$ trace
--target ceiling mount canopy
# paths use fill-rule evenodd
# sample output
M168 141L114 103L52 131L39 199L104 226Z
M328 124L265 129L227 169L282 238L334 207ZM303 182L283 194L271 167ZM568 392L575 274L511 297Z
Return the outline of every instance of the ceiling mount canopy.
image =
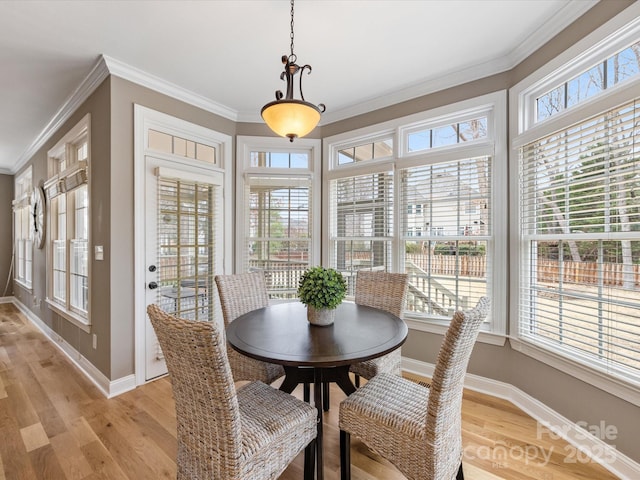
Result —
M308 134L316 127L325 108L324 104L315 105L304 100L302 89L302 73L306 70L309 75L313 68L307 64L301 67L296 64L297 58L294 52L294 0L291 0L291 31L290 36L291 40L290 47L291 51L290 55L283 55L281 59L285 67L280 76L281 80L286 79L287 86L285 98L280 90L275 92L276 100L265 105L261 110L261 114L267 125L278 135L289 138L292 143L295 137L302 137ZM294 76L300 72L299 88L300 92L300 100L294 98Z

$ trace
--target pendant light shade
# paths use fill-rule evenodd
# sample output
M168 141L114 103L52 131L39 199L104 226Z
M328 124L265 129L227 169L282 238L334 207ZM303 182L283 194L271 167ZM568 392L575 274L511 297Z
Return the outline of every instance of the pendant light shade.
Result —
M279 77L287 82L286 97L280 90L276 91L276 100L265 105L261 111L262 117L269 128L280 136L288 137L292 143L293 139L303 137L312 131L320 121L321 115L325 110L325 105L321 103L317 106L305 101L302 91L302 73L307 69L310 74L312 69L310 65L300 66L296 64L297 58L294 52L294 0L291 0L291 55L282 55L281 60L286 67ZM300 72L300 80L299 87L301 100L294 99L294 76Z
M314 105L307 102L293 99L295 100L283 100L271 102L263 107L261 114L266 124L277 134L291 139L303 137L312 131L320 121L321 115L320 109Z

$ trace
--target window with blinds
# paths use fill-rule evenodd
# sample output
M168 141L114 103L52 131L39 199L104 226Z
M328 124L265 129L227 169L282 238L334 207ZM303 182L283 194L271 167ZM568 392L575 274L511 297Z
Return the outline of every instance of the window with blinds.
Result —
M455 310L472 308L481 297L489 294L487 279L490 275L491 262L487 260L491 239L491 158L487 156L418 166L400 170L401 225L405 256L404 265L411 287L407 300L407 310L423 315L449 318Z
M90 143L89 134L91 116L87 115L62 138L48 153L48 178L44 185L47 198L49 227L47 231L48 239L47 253L50 259L47 283L48 300L58 312L85 325L89 325L89 242L90 194L89 181Z
M245 185L245 222L247 229L244 245L245 263L248 271L264 271L270 298L290 299L295 298L300 276L309 266L309 257L312 238L311 233L312 221L311 198L312 189L311 180L308 176L276 176L248 175Z
M524 246L521 257L519 336L523 339L619 377L640 382L640 217L640 101L636 99L531 142L520 148L521 239Z
M211 291L214 286L216 242L216 223L221 223L221 186L187 180L163 177L161 170L158 179L157 259L158 263L159 283L157 302L164 311L182 318L201 321L213 321L215 308L215 299Z
M348 288L348 295L354 295L354 279L358 269L390 271L392 250L393 228L393 173L388 171L335 179L330 184L330 214L331 222L330 245L330 257L331 265L343 274L347 280Z
M31 214L30 195L33 189L32 182L32 170L29 166L25 171L16 177L14 184L14 199L12 203L14 223L14 236L15 260L14 279L29 289L32 285L33 261L32 257L33 253L31 230L31 225L33 218Z

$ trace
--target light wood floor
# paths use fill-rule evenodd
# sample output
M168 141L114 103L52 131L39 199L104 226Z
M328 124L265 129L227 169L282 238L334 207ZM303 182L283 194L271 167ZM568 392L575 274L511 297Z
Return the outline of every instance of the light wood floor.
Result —
M57 480L70 479L149 480L175 478L176 424L174 407L169 379L163 378L112 399L108 400L11 304L0 304L0 480L37 479ZM547 435L537 435L536 422L509 402L473 392L466 392L463 408L464 445L465 449L464 467L466 480L527 479L557 480L582 479L608 480L617 478L591 461L571 463L572 447ZM368 451L364 445L352 439L353 480L392 479L404 479L390 464ZM331 410L325 416L325 479L339 480L339 464L337 420L340 401L345 397L341 391L331 388ZM302 479L302 459L300 455L283 474L281 480ZM550 454L548 463L541 458Z

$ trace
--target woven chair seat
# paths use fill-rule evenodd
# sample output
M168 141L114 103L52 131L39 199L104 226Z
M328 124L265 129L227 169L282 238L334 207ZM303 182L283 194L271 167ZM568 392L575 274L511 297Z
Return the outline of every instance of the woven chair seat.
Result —
M241 426L243 479L261 479L274 478L270 472L282 472L290 462L317 434L317 410L312 406L286 393L282 392L260 382L252 382L238 388L237 393Z
M350 439L352 435L361 440L372 450L391 462L410 480L460 480L464 478L462 463L461 410L464 379L468 363L480 326L489 309L489 298L482 297L474 309L465 312L457 311L454 315L441 345L431 385L427 388L393 374L379 373L340 404L339 420L341 461L341 479L350 480Z
M348 425L351 434L361 439L376 452L383 456L389 455L394 456L397 449L406 450L408 446L415 445L422 451L425 439L426 415L429 392L428 388L393 374L381 373L369 381L341 403L339 415L339 428ZM415 460L425 457L420 454ZM370 425L375 425L373 430Z

